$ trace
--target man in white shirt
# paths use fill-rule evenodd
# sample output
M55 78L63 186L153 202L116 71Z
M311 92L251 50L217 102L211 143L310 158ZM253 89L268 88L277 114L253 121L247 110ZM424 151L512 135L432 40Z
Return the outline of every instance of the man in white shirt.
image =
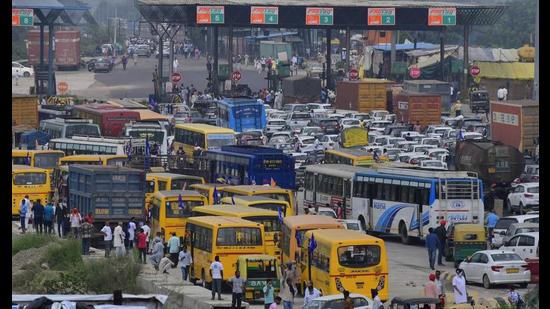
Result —
M136 220L133 217L128 224L128 234L129 234L128 238L129 248L132 249L134 244L135 236L136 225L134 221Z
M217 290L218 294L218 300L222 300L221 295L221 285L223 278L223 266L221 262L219 260L219 256L215 256L215 261L211 264L210 269L210 274L213 280L212 283L212 300L214 300L216 292Z
M109 258L112 246L112 241L113 237L112 232L109 221L106 221L104 226L100 231L104 236L105 256L105 258Z
M122 228L122 222L118 222L118 225L115 227L113 235L113 243L116 253L116 257L120 257L124 256L125 252L124 242L125 238L125 234Z
M184 246L182 251L180 251L179 256L178 258L181 264L182 277L183 281L186 281L188 277L190 264L191 265L193 262L192 256L189 251L188 253L186 246L185 248Z
M166 273L166 274L170 273L168 271L169 268L174 266L174 264L170 258L170 254L167 253L160 261L159 264L159 271L164 274Z
M453 279L452 282L453 290L454 294L455 304L458 304L467 303L467 296L465 279L463 275L463 270L459 269L456 270L456 275Z
M321 296L321 294L319 290L313 287L313 285L311 281L309 281L308 284L307 288L304 292L304 304L306 307L310 305L311 301L316 298Z
M497 91L497 99L500 101L502 101L506 99L507 90L503 87L501 85Z

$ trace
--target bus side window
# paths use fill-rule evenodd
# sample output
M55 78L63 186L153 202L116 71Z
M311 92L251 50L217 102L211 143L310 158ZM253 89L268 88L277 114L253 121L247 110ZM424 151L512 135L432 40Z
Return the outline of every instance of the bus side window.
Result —
M411 189L407 186L401 186L400 195L399 201L402 202L407 203L408 201L408 197L409 189Z
M408 202L408 203L417 204L416 196L416 192L417 188L415 187L409 187Z
M147 193L153 193L154 191L155 185L155 181L148 181L147 184Z
M391 185L390 198L391 201L399 201L399 186L397 185Z
M389 201L391 198L390 194L391 186L390 184L384 184L383 187L383 195L382 200Z
M164 181L158 181L158 190L161 191L166 190L167 186L167 183Z
M382 200L383 198L383 185L379 183L374 183L374 191L372 192L375 192L375 199Z

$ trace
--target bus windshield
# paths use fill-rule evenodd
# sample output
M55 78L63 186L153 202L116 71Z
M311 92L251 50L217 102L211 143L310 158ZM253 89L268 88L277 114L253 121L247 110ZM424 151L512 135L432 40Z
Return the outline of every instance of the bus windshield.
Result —
M286 201L284 202L290 203L290 199L288 194L286 193L264 193L260 194L256 194L259 196L269 197L269 198L281 201ZM277 208L273 209L271 209L277 211ZM280 207L280 205L276 206L279 207Z
M208 146L209 149L216 148L221 148L221 146L231 145L235 145L235 139L233 134L209 134L207 138L207 142Z
M376 265L380 263L380 259L381 251L379 246L363 245L356 245L352 246L338 247L338 254L339 264L344 267L361 268L372 266Z
M17 165L29 165L30 159L31 158L25 157L12 157L12 164Z
M166 202L166 218L183 218L190 217L192 213L192 208L199 206L204 206L204 203L201 201L183 201L183 205L180 206L178 201L172 201L170 202Z
M217 235L216 244L218 246L261 246L262 244L261 232L259 228L251 227L230 227L226 228L220 228Z
M185 190L185 189L190 187L190 185L195 184L201 184L202 182L198 179L172 179L171 185L171 189L169 190Z
M281 231L281 223L278 217L270 216L265 216L261 217L251 217L243 218L257 223L263 224L265 228L265 232L277 232Z
M15 185L34 185L45 184L46 182L46 174L37 172L35 173L19 173L14 175L14 177L13 181Z
M35 162L34 166L36 167L43 168L54 168L57 166L59 158L63 156L62 154L56 153L50 153L38 154L38 153L34 155L35 157Z
M75 135L80 136L85 136L100 137L99 127L97 125L87 124L79 124L77 125L68 125L66 128L65 136L66 138L70 138Z
M131 137L144 139L147 137L149 140L149 142L154 142L160 145L162 145L164 140L164 132L162 131L141 130L130 130L128 133Z
M264 203L260 203L262 204L257 204L251 205L251 207L263 209L268 210L276 211L278 212L281 207L284 215L286 215L286 207L282 207L284 206L280 204Z
M275 260L253 259L247 259L247 266L246 264L247 269L246 273L248 278L252 279L253 278L277 278L277 271L276 267Z

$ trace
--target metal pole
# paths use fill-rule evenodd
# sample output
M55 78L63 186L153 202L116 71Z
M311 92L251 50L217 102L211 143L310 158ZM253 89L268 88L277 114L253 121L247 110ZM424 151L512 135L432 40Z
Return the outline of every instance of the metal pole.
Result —
M41 22L40 27L40 68L41 70L44 65L44 26L43 22Z
M331 65L331 29L326 29L326 86L327 88L332 90L332 86Z
M174 72L173 69L174 59L174 55L173 51L174 47L174 43L172 38L170 38L169 49L170 47L169 56L170 61L169 70L169 75L167 76L171 77Z
M53 22L48 25L49 27L49 32L48 39L49 43L48 50L48 95L51 96L55 94L55 85L53 85L53 43L54 31Z
M444 32L442 31L440 31L440 77L441 79L439 80L443 81L445 80L444 77Z
M214 25L213 32L213 56L214 60L213 65L213 76L214 94L217 96L219 92L218 70L218 27Z
M158 75L160 88L159 91L159 96L161 96L162 97L165 92L165 86L163 80L163 47L164 35L164 31L163 34L159 36L159 43L158 48L159 52L158 69Z
M535 37L535 77L533 87L533 99L537 101L538 103L539 99L539 1L537 1L536 16Z
M231 74L233 71L233 28L234 27L230 26L228 28L228 51L227 55L229 67L229 73Z
M392 71L391 69L393 66L396 60L396 53L397 35L397 31L392 31L391 51L390 54L390 76Z
M350 27L347 27L346 32L346 72L349 72L350 68L350 47L351 35L351 31Z
M114 45L113 54L116 58L116 52L117 34L117 27L116 23L117 19L117 7L115 4L115 18L114 20L115 24L113 25L114 31Z
M463 62L464 60L463 67L463 80L461 96L463 100L467 98L468 98L468 78L469 56L469 26L465 24L464 29L464 57Z

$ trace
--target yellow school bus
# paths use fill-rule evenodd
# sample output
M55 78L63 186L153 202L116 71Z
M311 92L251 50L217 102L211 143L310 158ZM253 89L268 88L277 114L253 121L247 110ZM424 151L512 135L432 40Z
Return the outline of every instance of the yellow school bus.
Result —
M147 210L148 208L152 197L155 192L169 190L184 190L189 189L192 184L205 184L204 178L195 176L185 175L170 173L146 173L146 199L145 203ZM208 202L204 203L207 204Z
M367 167L377 163L374 159L372 155L364 151L357 149L349 149L342 148L338 149L329 150L325 151L325 163L330 164L344 164L356 166L365 166ZM388 156L381 155L379 158L379 162L386 162L389 160Z
M182 147L188 159L192 162L194 148L197 146L203 150L214 149L219 149L223 146L236 144L235 132L231 129L223 128L206 124L192 123L188 123L186 124L176 124L174 134L174 148L176 151L181 147Z
M262 224L264 227L266 254L273 256L280 257L280 251L278 243L279 243L281 230L281 223L278 216L278 212L274 211L233 205L215 205L211 206L197 207L193 209L192 216L219 216L236 217Z
M342 293L343 289L347 290L351 293L364 293L373 289L378 289L380 299L386 302L389 298L389 292L388 264L384 240L353 230L329 229L307 231L302 248L303 259L301 263L302 275L302 283L309 279L325 295L330 295ZM308 250L313 236L316 246L312 253Z
M301 249L304 235L307 231L319 229L345 229L344 225L336 219L327 216L315 215L298 215L284 218L282 227L281 248L282 253L281 264L286 264L291 263L295 264L298 271L299 277L301 273L300 263L302 259L301 254ZM301 285L302 280L299 278L297 283Z
M286 212L286 216L292 216L297 213L296 208L295 195L293 191L288 189L284 189L276 186L245 185L237 185L235 186L229 186L221 188L220 191L222 197L229 197L238 195L243 196L259 196L284 201L289 203L289 207Z
M203 184L193 184L189 187L193 190L195 190L205 196L208 200L208 204L210 205L217 204L215 203L214 194L214 189L218 190L218 195L220 195L220 191L219 190L223 187L228 186L230 185L225 184L205 183Z
M31 202L35 202L40 198L42 205L44 205L50 201L52 195L52 191L50 173L47 169L37 168L24 165L12 165L12 216L19 216L19 206L25 195L28 195Z
M289 203L284 201L269 198L261 196L234 196L232 197L226 197L221 199L221 203L225 205L229 205L233 204L237 206L247 207L251 207L279 212L280 208L282 212L284 218L287 213L293 213L290 209Z
M59 166L65 165L78 164L101 165L105 166L110 165L121 166L125 166L129 158L125 155L72 155L70 156L65 156L59 160Z
M190 281L195 284L199 279L204 286L208 285L213 281L209 273L211 263L215 260L215 256L219 256L220 261L223 265L224 281L233 276L237 267L237 261L239 256L252 254L264 254L265 250L264 235L264 228L262 224L234 217L216 216L207 216L203 217L192 217L187 220L186 229L186 238L184 242L190 251L194 262L191 267L190 272Z
M19 165L26 165L39 168L48 169L51 173L54 168L58 166L60 158L64 157L65 153L60 150L28 150L12 149L12 164Z
M155 235L159 231L166 241L169 239L172 232L176 232L177 237L185 237L185 225L187 220L192 214L193 207L206 205L207 201L206 198L195 191L185 190L170 190L166 191L159 191L154 194L151 200L151 212L152 218L151 235Z

